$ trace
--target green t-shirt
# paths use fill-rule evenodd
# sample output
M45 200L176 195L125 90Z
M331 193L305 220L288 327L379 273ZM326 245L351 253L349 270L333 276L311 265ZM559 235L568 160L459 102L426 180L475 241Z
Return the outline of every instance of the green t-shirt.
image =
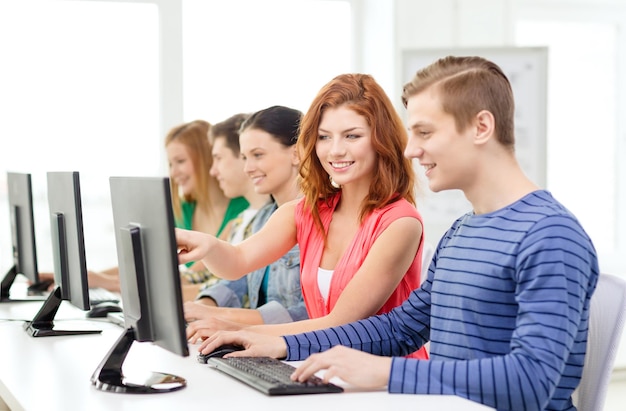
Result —
M238 216L241 212L249 207L249 202L243 197L238 197L231 199L226 210L224 217L216 235L219 236L230 221ZM181 201L182 220L175 221L176 227L191 230L192 228L193 215L195 211L196 205L196 201L189 202ZM187 267L191 266L194 262L190 262L186 264Z
M224 229L230 221L237 217L240 213L249 207L249 202L243 197L237 197L230 200L229 204L226 211L221 225L217 232L216 236L219 237Z
M238 216L243 211L249 207L249 202L243 197L237 197L230 200L223 219L218 231L215 235L219 236L230 221ZM175 223L176 227L191 230L192 228L193 215L195 211L196 205L195 201L188 202L182 201L181 203L182 219L177 219Z

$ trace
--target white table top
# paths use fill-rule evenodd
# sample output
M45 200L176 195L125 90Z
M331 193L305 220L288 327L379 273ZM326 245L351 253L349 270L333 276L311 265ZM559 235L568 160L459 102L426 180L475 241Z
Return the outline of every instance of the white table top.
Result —
M207 408L211 405L230 405L235 409L272 410L326 410L354 407L376 410L392 409L465 410L486 410L488 407L454 396L414 395L390 394L385 391L361 391L342 383L346 392L339 394L281 396L269 397L203 364L196 361L196 346L190 346L190 357L180 357L150 343L134 343L124 363L124 374L130 377L134 372L157 371L179 375L187 380L187 387L179 391L156 394L123 394L98 391L90 382L91 375L122 332L122 328L108 322L84 319L84 313L64 301L56 317L55 326L103 329L103 334L32 338L23 329L23 321L6 320L31 320L42 304L37 302L22 302L0 303L0 346L3 353L0 368L0 396L11 410L119 410L161 410L197 406Z

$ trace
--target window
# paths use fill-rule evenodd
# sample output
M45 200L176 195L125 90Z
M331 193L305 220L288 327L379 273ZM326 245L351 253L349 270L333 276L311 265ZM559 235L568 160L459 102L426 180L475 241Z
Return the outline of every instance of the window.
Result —
M42 271L52 271L46 184L46 171L80 171L87 258L90 269L103 269L116 265L115 239L113 234L108 178L113 175L162 175L167 172L163 142L168 127L180 122L201 118L215 123L237 112L250 112L278 103L305 111L320 87L341 72L352 71L352 15L349 0L242 0L214 1L192 0L64 1L2 0L0 4L0 162L0 203L6 204L6 170L32 173L39 266ZM8 208L0 211L0 261L2 269L9 269L12 262Z
M52 271L46 183L46 171L80 171L85 218L85 239L89 264L109 266L115 265L116 257L110 209L108 177L112 175L149 175L159 172L161 146L154 143L159 138L158 71L158 10L155 5L138 3L54 1L38 2L15 1L0 2L0 91L0 133L2 137L0 187L6 187L6 170L32 173L39 263L42 271ZM9 214L7 208L0 211L1 226L0 259L3 269L12 262L10 246ZM0 197L5 204L7 193L1 192Z
M283 105L306 111L319 89L338 74L351 71L352 53L352 31L350 5L348 1L293 0L233 0L225 1L183 0L183 44L184 112L185 122L200 118L213 122L221 121L236 113L256 111L274 105Z

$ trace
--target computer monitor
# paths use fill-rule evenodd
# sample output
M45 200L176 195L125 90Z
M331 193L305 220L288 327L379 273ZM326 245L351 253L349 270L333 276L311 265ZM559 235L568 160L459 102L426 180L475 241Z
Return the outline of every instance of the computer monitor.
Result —
M152 372L140 380L133 382L122 373L123 362L134 342L150 342L180 356L188 356L189 352L185 329L181 287L169 179L164 177L110 177L111 197L124 317L126 331L120 337L102 361L90 379L99 390L123 393L157 393L174 391L186 387L185 379L175 375Z
M33 205L31 175L26 173L7 172L8 195L10 218L13 264L2 280L0 287L0 301L7 302L40 300L43 298L26 298L14 299L10 298L10 290L18 274L23 274L33 285L39 282L37 259Z
M25 323L25 330L34 337L101 333L101 330L88 329L64 329L54 324L54 319L62 301L67 301L85 312L90 308L82 217L82 208L79 177L79 172L47 172L48 202L50 218L52 253L54 264L54 271L55 289L48 296L41 308L32 320Z

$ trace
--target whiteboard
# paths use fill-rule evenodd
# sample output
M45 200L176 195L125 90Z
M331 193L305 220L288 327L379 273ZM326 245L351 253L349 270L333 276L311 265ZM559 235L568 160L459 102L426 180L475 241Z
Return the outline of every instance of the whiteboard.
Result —
M521 167L531 180L542 188L546 188L547 82L547 69L548 51L547 47L504 47L500 48L457 48L435 49L411 49L402 51L402 68L400 92L406 82L410 81L417 71L438 59L449 55L464 56L481 56L498 64L509 79L513 90L515 101L515 119L516 155ZM435 193L430 191L422 167L416 164L416 171L420 186L416 195L418 208L424 219L426 241L436 244L455 219L470 210L471 206L460 190L454 190ZM406 110L402 107L402 111L406 117Z

